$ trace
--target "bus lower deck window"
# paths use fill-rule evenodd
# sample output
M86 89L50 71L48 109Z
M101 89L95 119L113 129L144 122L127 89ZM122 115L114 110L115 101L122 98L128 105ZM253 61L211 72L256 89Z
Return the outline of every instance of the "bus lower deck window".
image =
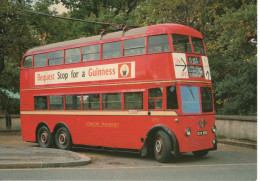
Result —
M143 109L143 93L141 92L131 92L129 93L124 93L124 108L127 109Z
M63 96L59 95L60 96L49 96L49 109L52 110L63 110L64 108L63 100Z
M48 109L47 104L47 96L38 96L34 97L34 104L35 110L47 110Z
M177 96L176 87L174 86L169 86L166 88L167 94L167 109L178 109L178 105Z
M108 93L106 94L102 94L102 105L103 109L110 109L121 110L122 108L122 100L121 93Z
M163 107L163 88L161 87L157 87L159 88L152 88L148 90L148 97L149 95L148 104L148 109L162 109Z
M86 94L88 95L83 95L83 109L86 110L88 109L97 110L101 108L100 105L100 94Z
M81 95L66 95L65 98L66 106L66 110L80 110L81 108Z
M201 87L200 89L201 93L202 107L202 111L205 112L213 112L213 106L212 91L210 87Z

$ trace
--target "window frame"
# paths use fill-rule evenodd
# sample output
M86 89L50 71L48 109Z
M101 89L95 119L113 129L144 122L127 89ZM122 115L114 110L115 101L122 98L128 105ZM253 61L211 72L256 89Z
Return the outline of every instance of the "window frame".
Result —
M165 88L165 95L166 93L165 98L166 110L178 110L180 108L179 103L179 93L178 88L176 84L172 84L174 85L166 85ZM168 101L167 94L168 96L167 92L168 94L167 89L169 87L173 87L174 86L175 87L176 97L177 104L177 108L171 109L173 108L168 108Z
M204 73L204 69L202 61L202 56L200 55L196 55L188 53L186 53L186 57L187 61L186 60L187 64L187 67L189 78L194 79L192 78L199 79L197 78L201 79L204 79L204 75L205 75ZM189 68L190 66L201 67L202 71L202 77L198 77L190 76ZM200 63L198 64L194 63L190 63L189 61L189 57L194 57L199 58Z
M201 102L201 106L202 114L207 114L214 113L214 99L213 94L212 87L208 86L201 86L200 89L200 94ZM202 91L201 90L202 88L206 88L210 89L210 92L212 104L212 111L209 111L205 112L203 108L203 102Z
M159 34L151 35L147 36L147 47L146 45L147 49L147 54L151 54L164 53L171 52L170 40L169 37L168 33L164 33L166 34ZM149 47L149 38L151 37L162 36L162 35L167 37L168 43L168 51L156 51L150 52L149 49L150 45Z
M201 101L200 86L196 85L181 85L179 86L180 98L181 99L180 103L182 114L186 115L203 114L202 111L201 105ZM183 96L182 88L184 87L189 88L187 87L197 88L198 92L199 93L195 96L199 96L195 98L199 99L194 103L197 104L196 109L197 109L196 111L198 112L184 112L183 105L183 98L188 96L184 95Z
M82 94L82 110L90 110L88 111L95 110L102 110L102 94L98 93L84 93L86 94ZM85 109L84 106L84 96L86 96L87 95L99 95L99 103L98 101L99 105L99 108L97 109Z
M42 52L44 53L34 54L33 62L33 66L34 68L38 68L47 67L48 65L48 52ZM35 60L37 60L35 57L38 56L43 55L46 54L46 64L42 66L35 66ZM38 61L36 61L36 62L37 62Z
M123 110L144 110L144 92L142 91L137 91L135 92L123 92L123 99L122 104L123 102ZM126 103L125 94L129 94L127 93L141 93L142 95L142 108L134 109L126 109Z
M123 41L123 49L122 47L123 55L124 57L133 56L143 55L146 54L147 46L147 37L145 36L140 36L142 37L137 37L125 39ZM125 44L126 46L126 41L130 41L133 40L131 41L138 39L142 39L140 38L144 38L144 46L136 46L128 48L124 48L126 47ZM144 52L143 53L135 54L125 55L125 50L140 49L140 48L144 48Z
M49 106L49 101L48 96L42 95L37 95L39 96L34 96L34 110L39 110L44 111L48 110ZM36 98L40 98L41 97L45 97L46 99L46 108L40 109L36 108L36 103ZM37 104L37 105L41 105L39 104ZM43 102L42 100L41 102Z
M32 55L28 55L24 57L23 62L23 68L25 69L29 69L34 67L33 64L34 60L34 56ZM24 67L25 63L27 57L31 57L31 66L29 67L25 67L25 65Z
M124 99L123 101L123 95L122 94L124 93L120 92L114 92L110 93L101 93L101 98L102 110L123 110L123 103ZM103 104L104 104L103 100L104 101L103 95L105 95L106 94L119 94L121 99L120 109L106 109L108 108L105 109Z
M193 48L191 37L190 35L186 35L182 34L171 33L171 38L173 49L174 52L189 53L194 53ZM184 51L177 51L176 49L173 41L174 41L173 35L177 35L186 36L188 37L191 51L190 52L186 51L188 52Z
M52 111L59 110L65 110L64 99L65 99L63 95L49 95L48 98L49 102L48 100L48 110ZM58 109L51 109L50 98L51 97L53 96L58 96L62 97L62 108Z
M193 53L203 56L206 56L206 50L204 42L204 39L198 38L199 37L190 36L191 41L192 45ZM195 52L193 40L193 38L199 39L202 40L202 43L204 54L202 54Z
M79 47L68 48L64 49L64 63L65 65L68 64L81 63L82 61L82 47L81 46ZM73 62L67 62L67 60L66 51L75 50L75 49L79 49L80 51L79 57L79 61Z
M64 95L64 99L65 105L64 103L65 109L65 110L69 111L74 110L82 110L82 94L66 94L68 95ZM74 109L74 106L77 106L79 104L74 105L73 102L73 97L72 100L72 104L71 104L73 108L71 109L66 108L68 107L67 104L67 96L80 96L80 105L79 103L80 107L79 109Z
M116 41L103 42L101 45L102 49L101 47L102 54L102 58L103 60L110 59L119 58L123 57L123 53L122 55L123 49L123 40L121 39ZM120 46L121 44L120 49L120 55L119 56L107 57L104 58L104 49L105 51L104 45L112 44L113 43L117 43L115 42L120 42Z
M164 99L165 101L165 95L166 97L165 92L165 86L157 86L155 87L149 87L147 90L148 97L147 102L148 110L164 110L165 108L165 103ZM150 97L149 95L149 91L150 89L154 89L156 88L162 88L162 97ZM156 108L156 101L158 100L162 100L162 108ZM154 108L149 108L149 100L153 100L154 104Z
M85 45L81 47L81 56L82 62L88 62L100 60L102 59L102 54L101 56L102 49L100 45L101 45L101 43L97 43L95 44L91 44ZM84 49L84 48L91 47L92 46L97 46L99 50L98 52L94 52L93 54L93 52L85 54L83 53ZM96 54L98 53L99 57L98 59L84 60L83 56L85 55Z
M65 50L63 49L61 50L57 50L48 52L47 58L48 64L47 66L52 66L63 65L64 63L65 54ZM62 57L51 59L50 58L49 54L54 53L55 52L62 52ZM62 63L58 64L54 64L50 65L50 60L54 60L59 59L62 58Z

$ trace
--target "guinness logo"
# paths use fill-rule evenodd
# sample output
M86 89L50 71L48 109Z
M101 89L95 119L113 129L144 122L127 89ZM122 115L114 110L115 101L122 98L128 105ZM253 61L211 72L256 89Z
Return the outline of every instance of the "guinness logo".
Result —
M131 63L122 63L124 64L119 64L118 67L118 73L119 71L118 77L121 78L131 78Z
M201 118L198 123L198 124L202 130L203 129L204 129L207 123L204 118Z

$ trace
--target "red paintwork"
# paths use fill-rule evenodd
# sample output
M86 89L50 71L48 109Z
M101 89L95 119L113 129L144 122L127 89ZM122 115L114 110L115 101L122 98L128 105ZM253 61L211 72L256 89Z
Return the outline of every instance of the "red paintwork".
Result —
M151 128L157 125L163 125L171 130L176 136L178 140L180 152L188 152L211 148L213 147L212 141L216 136L211 132L211 128L215 123L215 117L214 112L205 114L182 115L179 85L205 86L212 87L211 82L202 78L191 78L187 81L200 81L200 83L183 81L181 79L177 80L175 77L172 55L173 48L171 44L171 52L166 53L148 54L140 55L136 56L122 57L97 61L85 62L40 68L25 69L21 68L21 83L20 87L21 91L21 111L34 111L34 96L47 95L59 95L78 94L97 93L122 92L143 91L144 110L148 110L148 88L157 87L163 87L174 84L177 86L177 90L179 109L174 111L180 116L104 116L60 115L27 115L21 114L22 140L36 142L36 128L39 123L43 122L47 124L52 133L55 125L61 122L67 126L72 136L73 144L89 145L98 146L135 149L141 149L143 145L141 138L145 139L148 132ZM136 74L134 79L125 79L74 83L34 86L34 76L35 72L80 67L84 66L99 65L126 62L130 62L135 60ZM179 34L183 34L202 38L202 35L197 31L191 28L181 25L173 24L165 24L151 26L147 28L147 34L141 36L146 36L160 34L169 34L174 33ZM91 122L103 122L107 123L116 122L120 124L119 128L96 127L86 127L86 121ZM197 136L197 131L202 131L198 124L198 120L203 117L207 123L203 130L207 130L208 135L202 136ZM189 126L192 131L191 137L187 137L184 132ZM163 110L166 110L166 97L164 95ZM155 81L175 81L177 82L158 83ZM76 87L74 86L101 85L92 87ZM139 84L120 85L120 83L127 83L137 83ZM113 84L119 84L107 86L102 84ZM178 118L179 122L173 121ZM101 43L109 41L109 40L99 42ZM40 89L42 88L53 88L51 89ZM133 38L138 36L126 37ZM41 52L31 53L36 54ZM62 89L56 87L63 87Z

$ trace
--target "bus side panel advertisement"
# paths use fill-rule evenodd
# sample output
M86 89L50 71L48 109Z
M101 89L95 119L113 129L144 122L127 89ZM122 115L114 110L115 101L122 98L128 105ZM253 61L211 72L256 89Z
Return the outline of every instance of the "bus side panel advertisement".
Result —
M107 80L124 79L135 78L135 62L124 62L126 63L121 63L111 64L92 66L76 68L64 69L47 71L35 72L35 85L42 85L55 84L68 83L81 82L94 81Z

